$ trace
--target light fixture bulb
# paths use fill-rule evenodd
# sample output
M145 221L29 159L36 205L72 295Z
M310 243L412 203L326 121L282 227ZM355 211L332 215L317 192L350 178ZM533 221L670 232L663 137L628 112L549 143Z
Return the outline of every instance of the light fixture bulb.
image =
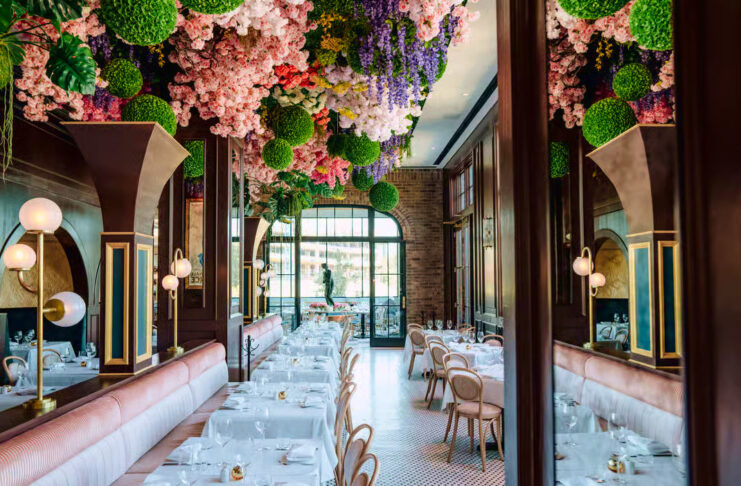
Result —
M275 277L276 273L274 272L276 271L271 268L268 272L269 277L271 278Z
M192 270L192 266L189 260L185 258L181 258L172 262L171 267L171 271L176 277L181 278L185 278L190 274Z
M252 266L258 270L263 270L263 269L265 266L265 262L261 259L255 259Z
M590 286L594 288L598 288L603 287L606 283L606 277L601 273L597 272L591 274L589 280L590 282Z
M270 289L265 289L264 293L265 297L270 297L271 293L270 294Z
M261 282L265 282L266 281L270 278L269 271L265 271L260 274L260 278Z
M3 262L8 269L13 270L29 270L36 264L36 253L32 248L24 244L19 243L8 247L3 254Z
M572 266L573 270L577 275L582 276L587 276L590 272L591 268L590 267L590 262L588 258L579 256L575 259Z
M86 305L81 296L73 292L66 291L55 294L47 301L47 305L55 310L46 314L47 319L56 325L62 327L69 327L75 325L81 321L85 315L86 311Z
M179 281L176 275L169 274L162 278L162 287L166 290L171 291L176 290L179 284Z
M257 296L261 296L263 292L263 288L258 286L256 291L257 295Z
M19 217L21 224L26 231L41 231L45 233L53 233L58 229L62 222L62 211L56 203L46 198L34 198L25 202L19 210Z

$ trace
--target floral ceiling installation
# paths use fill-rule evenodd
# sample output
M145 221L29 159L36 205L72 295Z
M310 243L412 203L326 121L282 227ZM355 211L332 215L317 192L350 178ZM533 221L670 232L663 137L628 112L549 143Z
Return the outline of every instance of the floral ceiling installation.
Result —
M351 179L373 182L361 184L362 189L390 196L370 198L384 210L392 210L398 199L388 183L378 186L386 174L401 164L426 98L445 71L449 45L464 42L477 15L460 0L190 0L65 0L68 16L56 19L57 10L37 11L12 10L11 31L21 39L32 39L31 29L42 29L51 44L59 39L86 51L96 67L95 75L80 68L77 81L82 90L54 81L54 51L28 44L24 56L9 56L16 66L15 95L28 119L45 122L52 111L69 119L103 121L146 119L187 127L194 114L211 123L211 131L217 136L243 138L248 151L241 175L248 181L251 207L261 208L265 219L274 220L295 212L297 201L309 208L317 197L343 198L344 187ZM575 69L564 65L564 73ZM54 21L62 23L57 31Z

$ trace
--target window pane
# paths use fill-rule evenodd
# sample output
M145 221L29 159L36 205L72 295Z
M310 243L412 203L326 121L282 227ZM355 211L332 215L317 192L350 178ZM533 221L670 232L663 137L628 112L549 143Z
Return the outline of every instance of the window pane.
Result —
M335 236L340 237L346 237L353 236L353 219L344 217L335 220Z
M377 243L375 246L375 270L376 274L388 274L388 243Z
M317 236L317 218L307 218L304 216L302 216L301 227L302 225L302 236Z
M399 243L388 243L388 272L390 273L399 274Z
M398 236L398 229L397 225L391 218L385 217L376 217L374 221L374 228L375 236L380 237L394 237Z

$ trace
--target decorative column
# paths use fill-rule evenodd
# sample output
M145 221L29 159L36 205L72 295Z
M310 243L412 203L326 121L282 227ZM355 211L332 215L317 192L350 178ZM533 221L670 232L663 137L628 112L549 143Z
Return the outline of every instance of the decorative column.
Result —
M153 242L153 223L162 189L176 168L189 153L156 122L68 122L64 124L75 140L91 171L100 201L104 230L101 236L101 318L100 373L108 375L134 374L151 365L152 354Z
M257 252L259 245L269 228L269 224L262 217L244 217L244 260L243 264L244 314L244 324L247 325L259 319L259 296L257 292L257 284L261 268L256 268L254 263L257 258Z
M679 241L674 214L675 200L676 132L675 125L637 125L588 155L603 171L615 186L626 214L629 233L627 237L629 260L630 294L630 332L631 360L656 368L679 368L681 353L681 296L679 266Z

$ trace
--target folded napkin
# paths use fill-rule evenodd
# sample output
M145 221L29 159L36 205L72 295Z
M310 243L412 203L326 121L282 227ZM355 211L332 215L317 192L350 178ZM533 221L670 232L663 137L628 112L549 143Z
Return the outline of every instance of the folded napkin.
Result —
M322 370L326 369L325 365L321 363L316 363L310 368L318 370Z
M630 434L627 438L628 443L635 447L640 454L657 456L666 455L671 455L671 450L665 445L657 441L637 435Z
M315 361L320 362L327 362L329 361L329 357L328 356L318 355L320 356L315 356Z
M296 445L291 448L286 454L286 459L291 462L303 462L313 460L315 456L316 448L314 445L308 444L301 445Z
M244 406L245 402L244 398L239 396L232 396L223 403L222 407L230 409L240 409Z
M323 406L324 402L320 397L314 396L308 396L303 400L302 407L306 408L307 407L319 407Z
M196 444L182 445L171 452L167 457L167 461L177 462L178 463L189 464L194 455L199 453L204 446L200 443L194 443Z

